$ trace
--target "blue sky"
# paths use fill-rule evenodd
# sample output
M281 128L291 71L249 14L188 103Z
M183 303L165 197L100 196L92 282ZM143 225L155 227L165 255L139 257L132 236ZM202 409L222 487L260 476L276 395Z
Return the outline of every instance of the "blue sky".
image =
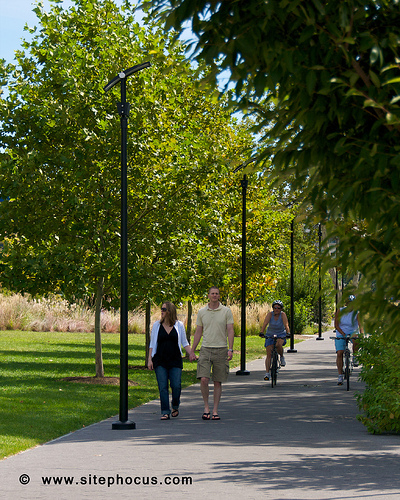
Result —
M30 27L37 25L37 19L36 15L32 10L36 5L38 0L0 0L0 58L4 59L9 63L13 62L14 58L14 52L21 48L21 42L23 38L29 38L30 34L24 30L25 23ZM42 0L45 10L50 10L50 0ZM63 0L63 5L65 8L73 4L73 0ZM220 77L220 81L226 82L227 78L227 74ZM190 38L189 34L183 38ZM116 0L117 5L120 0Z
M29 33L24 31L25 23L30 27L37 25L37 19L36 15L32 10L38 2L38 0L0 0L0 58L4 59L8 62L13 62L15 50L18 50L21 46L21 39L30 37ZM45 10L50 10L50 0L42 0ZM66 8L73 4L73 0L63 0L63 6ZM117 4L122 3L118 0L115 0Z
M31 27L35 26L37 22L36 14L32 10L36 4L36 0L0 0L0 58L6 59L7 62L13 62L14 56L14 51L20 49L22 38L26 38L30 35L23 30L26 23ZM43 0L44 7L48 11L50 3L48 0ZM69 5L72 2L63 0L65 5Z

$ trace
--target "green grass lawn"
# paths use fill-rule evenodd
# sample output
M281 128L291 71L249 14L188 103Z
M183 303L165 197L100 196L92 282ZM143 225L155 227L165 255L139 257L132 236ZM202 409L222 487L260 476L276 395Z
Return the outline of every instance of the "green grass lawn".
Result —
M119 386L76 383L62 380L66 377L91 377L95 376L94 357L94 334L45 332L0 331L0 459L51 440L114 415L119 415ZM129 408L135 407L159 397L156 379L153 371L135 368L129 370L128 379L137 384L128 388ZM119 334L102 334L104 368L106 377L119 377ZM144 366L145 356L145 335L129 335L129 356L128 363L130 367ZM264 356L263 340L257 337L246 337L246 362ZM182 378L183 388L196 382L196 364L185 360ZM236 337L234 357L230 367L240 366L240 339Z

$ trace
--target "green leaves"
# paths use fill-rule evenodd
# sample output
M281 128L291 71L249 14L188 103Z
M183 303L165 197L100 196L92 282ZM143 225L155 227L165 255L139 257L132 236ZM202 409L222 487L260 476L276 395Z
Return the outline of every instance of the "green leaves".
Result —
M240 194L232 188L230 158L240 158L244 151L252 150L252 136L233 121L225 99L215 101L212 86L198 86L198 72L184 60L185 46L172 46L172 36L165 35L159 23L148 15L142 28L134 21L134 11L126 6L122 12L111 0L76 0L69 9L56 5L47 13L37 8L39 30L19 53L17 68L1 68L9 83L9 97L1 101L0 116L3 126L1 138L0 197L1 239L6 238L6 251L1 254L2 283L13 289L34 294L60 292L70 300L90 298L95 292L98 279L103 277L108 306L119 306L120 180L120 121L114 101L121 99L119 87L105 95L103 86L120 71L137 63L134 54L140 54L140 60L151 59L152 67L129 78L127 84L127 99L131 106L128 128L129 281L130 305L137 306L145 299L164 300L167 294L175 299L202 294L211 282L223 281L225 274L237 271L237 229L230 226L233 207L238 207Z
M307 73L306 80L306 84L309 95L312 95L314 92L316 86L317 80L317 75L315 71L310 71Z
M361 394L357 396L358 404L362 414L359 418L371 433L380 434L384 432L395 433L400 433L400 402L398 397L400 385L400 375L398 361L400 353L400 346L398 341L389 341L383 336L373 336L361 339L361 347L359 360L362 365L361 378L366 384L366 390Z
M296 2L277 1L253 2L222 2L214 4L202 21L196 22L195 29L199 39L195 56L199 64L213 65L214 74L227 69L231 69L231 83L236 86L237 105L245 112L251 113L259 125L258 132L267 142L261 155L272 162L271 177L277 185L290 179L292 190L302 190L305 203L312 204L315 219L326 222L329 237L340 238L340 264L349 275L363 274L357 293L365 293L359 307L376 327L386 310L393 322L387 334L396 334L400 329L400 313L391 307L391 298L397 300L400 287L400 246L399 191L393 187L399 185L398 145L400 141L399 66L400 13L397 2L352 1L326 2L300 0ZM185 22L207 7L207 1L173 0L152 0L151 5L158 10L164 10L174 17L174 27L180 31ZM378 297L381 305L377 311L375 304ZM364 227L361 234L352 227ZM241 39L240 50L235 42Z

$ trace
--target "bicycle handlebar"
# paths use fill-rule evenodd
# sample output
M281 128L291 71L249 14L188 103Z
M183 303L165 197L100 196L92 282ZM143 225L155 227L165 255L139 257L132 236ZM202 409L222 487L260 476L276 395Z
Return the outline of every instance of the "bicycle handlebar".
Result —
M279 337L276 335L267 335L260 332L259 335L262 338L267 338L271 339L278 338L290 338L291 336L290 334L286 334L286 337Z

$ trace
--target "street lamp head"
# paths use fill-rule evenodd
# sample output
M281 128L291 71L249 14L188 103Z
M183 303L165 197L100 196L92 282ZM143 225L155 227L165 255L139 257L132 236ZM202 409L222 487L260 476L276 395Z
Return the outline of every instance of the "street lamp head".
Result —
M149 62L144 62L128 69L122 71L105 86L104 87L104 91L107 92L123 79L126 78L134 73L146 68L150 66L152 64Z
M258 159L258 157L253 157L249 159L235 168L233 172L236 173L242 169L243 169L248 165L253 162L257 161Z
M125 77L127 77L134 73L142 70L148 67L150 67L151 63L149 62L146 62L139 64L124 71L125 75Z

